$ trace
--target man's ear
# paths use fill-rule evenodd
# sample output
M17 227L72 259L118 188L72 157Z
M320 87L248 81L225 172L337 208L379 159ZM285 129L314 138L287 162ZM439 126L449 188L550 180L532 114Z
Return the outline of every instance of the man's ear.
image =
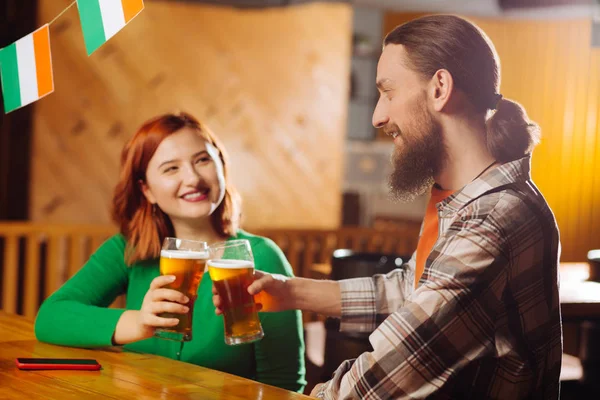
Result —
M156 204L156 200L153 195L149 187L145 181L140 179L138 182L138 184L143 194L146 198L151 204Z
M435 111L441 112L447 105L453 93L454 85L452 75L446 69L440 69L435 73L431 79L428 92L432 106Z

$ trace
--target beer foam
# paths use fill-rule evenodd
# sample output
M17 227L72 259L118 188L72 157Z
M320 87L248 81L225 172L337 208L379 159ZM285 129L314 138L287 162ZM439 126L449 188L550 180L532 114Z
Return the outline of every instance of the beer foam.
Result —
M208 252L204 251L200 251L178 250L161 250L160 256L165 258L174 259L201 259L203 260L208 258L209 256Z
M226 269L237 269L250 268L254 268L254 261L244 260L218 259L220 260L209 260L208 263L209 267L212 267Z

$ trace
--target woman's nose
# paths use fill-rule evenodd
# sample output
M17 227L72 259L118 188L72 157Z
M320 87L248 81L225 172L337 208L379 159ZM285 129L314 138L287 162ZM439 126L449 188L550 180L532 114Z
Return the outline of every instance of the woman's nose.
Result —
M187 185L192 186L197 186L202 180L202 176L198 172L192 165L188 165L185 169L184 183Z

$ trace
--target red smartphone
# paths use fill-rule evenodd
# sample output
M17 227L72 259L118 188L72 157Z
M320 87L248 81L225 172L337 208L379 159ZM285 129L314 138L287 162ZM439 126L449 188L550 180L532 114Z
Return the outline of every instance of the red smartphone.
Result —
M19 369L26 370L100 370L101 366L95 359L81 359L59 358L16 358L16 364Z

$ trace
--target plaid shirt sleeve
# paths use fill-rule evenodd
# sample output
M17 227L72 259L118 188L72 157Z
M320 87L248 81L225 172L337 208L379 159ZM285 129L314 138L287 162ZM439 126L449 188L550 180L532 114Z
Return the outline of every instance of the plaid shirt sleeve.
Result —
M385 275L377 275L373 277L349 279L339 281L341 290L342 306L342 315L340 325L340 331L371 332L390 314L401 307L413 291L414 285L414 275L416 259L416 251L402 269L397 269Z
M446 237L434 249L429 259L422 283L407 299L408 288L401 271L395 271L383 278L353 280L342 284L342 313L346 319L363 320L362 328L371 328L376 322L375 314L396 310L369 336L374 352L364 353L354 360L343 363L330 381L323 385L316 397L324 399L401 399L424 398L436 392L448 380L471 362L493 351L495 322L500 310L500 297L506 282L508 256L504 244L506 239L488 217L463 217L449 227Z

